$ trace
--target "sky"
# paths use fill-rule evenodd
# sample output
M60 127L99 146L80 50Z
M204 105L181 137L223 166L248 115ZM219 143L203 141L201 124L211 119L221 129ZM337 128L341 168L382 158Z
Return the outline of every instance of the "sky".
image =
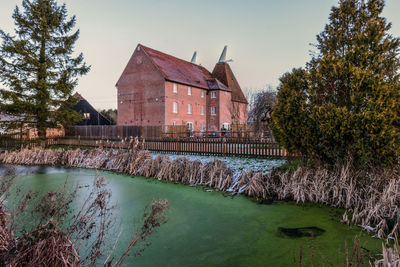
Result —
M316 42L316 35L321 32L327 22L331 7L337 4L338 0L157 0L65 0L58 3L66 3L69 15L77 15L77 27L81 34L75 48L75 52L82 52L87 63L92 66L91 72L80 79L76 90L97 109L117 108L117 101L115 85L138 43L189 61L196 50L197 52L197 62L212 71L223 49L224 45L228 45L227 58L233 60L230 64L242 88L249 88L255 90L278 85L280 76L296 67L302 67L310 58L311 44ZM14 25L11 15L16 5L21 5L22 0L0 0L0 29L13 33ZM393 25L390 33L395 36L400 36L400 0L387 0L384 15Z

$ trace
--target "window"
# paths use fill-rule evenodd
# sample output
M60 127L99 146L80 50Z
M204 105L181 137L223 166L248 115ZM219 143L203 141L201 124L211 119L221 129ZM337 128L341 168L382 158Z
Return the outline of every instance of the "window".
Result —
M192 131L193 129L193 123L191 122L187 122L187 127L189 131Z
M173 113L178 113L178 103L177 102L173 102Z
M173 121L172 125L175 126L177 126L179 124L175 121Z
M216 107L212 106L211 109L211 115L216 115Z
M205 115L205 107L203 106L201 106L201 115Z
M188 95L191 96L192 94L192 88L190 87L188 87Z
M212 91L211 94L211 98L216 98L217 96L216 95L216 91Z
M84 120L85 119L90 119L90 113L83 113Z
M205 124L203 121L201 124L201 131L205 131Z
M174 83L173 86L173 93L178 93L178 88L177 84Z
M205 91L203 89L201 92L201 98L204 98L205 96Z
M222 129L225 130L230 130L230 128L231 128L229 123L223 123L222 125Z
M192 105L190 104L188 104L187 114L192 114Z

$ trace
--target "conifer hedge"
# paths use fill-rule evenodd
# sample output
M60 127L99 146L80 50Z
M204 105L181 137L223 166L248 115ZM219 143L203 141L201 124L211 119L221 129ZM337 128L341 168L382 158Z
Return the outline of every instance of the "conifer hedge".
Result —
M391 24L381 15L385 4L383 0L341 0L337 7L333 7L327 24L323 32L318 35L316 47L318 51L304 69L295 69L281 77L276 106L272 116L273 120L272 128L275 139L290 152L299 152L303 155L327 163L332 163L350 157L357 162L377 165L397 162L400 143L400 75L400 62L399 57L400 39L389 35Z

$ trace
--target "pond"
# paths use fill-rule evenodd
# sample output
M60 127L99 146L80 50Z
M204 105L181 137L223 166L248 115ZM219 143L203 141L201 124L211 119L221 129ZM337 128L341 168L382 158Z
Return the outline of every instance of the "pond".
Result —
M228 197L219 192L209 192L201 187L193 187L162 182L152 179L122 175L109 172L98 172L94 170L47 167L17 167L19 175L17 181L24 189L43 192L60 189L68 176L68 187L72 188L77 184L81 185L74 207L78 208L83 195L88 192L95 176L100 175L106 178L112 191L112 201L119 206L115 213L119 222L114 226L123 228L117 250L121 250L126 247L133 228L133 223L140 219L145 206L155 199L167 199L169 203L167 214L168 221L147 240L152 243L140 256L130 257L126 263L141 266L292 266L302 246L304 261L309 262L312 244L317 249L313 252L320 261L320 254L334 263L343 263L345 242L351 245L356 236L361 235L361 245L366 250L370 250L372 254L378 253L382 242L372 238L361 232L360 228L355 227L351 228L339 222L343 211L309 204L303 205L287 202L277 202L270 205L261 205L244 196ZM307 233L303 235L288 236L284 233L298 228L302 228L294 232ZM313 229L317 229L317 236L312 239L309 233Z

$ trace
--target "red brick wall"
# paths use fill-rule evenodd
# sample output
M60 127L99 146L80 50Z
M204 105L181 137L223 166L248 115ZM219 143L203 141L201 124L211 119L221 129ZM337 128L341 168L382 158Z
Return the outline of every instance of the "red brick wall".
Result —
M165 119L166 125L173 125L174 121L179 125L184 125L188 122L192 122L195 131L201 131L201 123L204 123L206 126L206 119L207 109L206 104L207 94L206 90L199 88L191 87L192 94L188 96L188 87L190 86L175 83L178 88L177 93L173 93L173 87L174 83L167 81L165 84L165 108L166 110L165 115ZM173 113L173 105L174 101L178 103L178 113ZM188 114L188 104L192 104L192 114ZM201 115L201 107L204 106L204 115ZM204 97L201 97L201 92L204 91Z
M230 92L216 90L217 98L211 98L211 92L200 88L192 87L192 95L188 95L188 85L178 84L178 93L173 93L173 82L165 81L159 70L152 62L142 49L139 50L136 48L117 84L118 98L118 125L173 125L174 121L177 125L184 125L188 122L192 122L194 130L199 131L203 122L206 126L206 130L213 131L221 129L223 123L232 123L232 109L238 108L240 111L240 123L245 123L247 119L247 105L236 102L232 105ZM178 114L173 113L173 102L178 102ZM216 115L211 115L211 105L216 107ZM188 114L188 104L192 104L192 114ZM204 106L205 114L201 116L201 107ZM206 92L204 98L200 97L202 91Z
M60 124L60 129L56 128L50 128L46 129L46 136L47 138L56 137L61 137L65 136L65 132L64 127L63 128ZM24 131L27 131L27 138L29 139L33 139L38 138L38 132L36 128L30 128L28 129L25 125L24 129L25 127Z
M220 108L219 113L219 129L221 129L223 124L226 123L232 124L232 109L231 92L223 91L219 91L219 104Z
M136 49L117 84L118 98L118 125L165 125L165 116L164 112L165 108L164 79L159 71L143 51Z
M216 90L213 91L216 92L216 98L212 98L212 93L211 89L208 93L207 98L207 126L208 131L216 131L220 130L219 123L219 113L220 109L219 104L219 95L220 91ZM211 107L216 107L216 115L212 115L211 112Z
M234 112L235 117L233 123L240 124L246 124L247 122L247 104L238 102L232 102L232 104Z

